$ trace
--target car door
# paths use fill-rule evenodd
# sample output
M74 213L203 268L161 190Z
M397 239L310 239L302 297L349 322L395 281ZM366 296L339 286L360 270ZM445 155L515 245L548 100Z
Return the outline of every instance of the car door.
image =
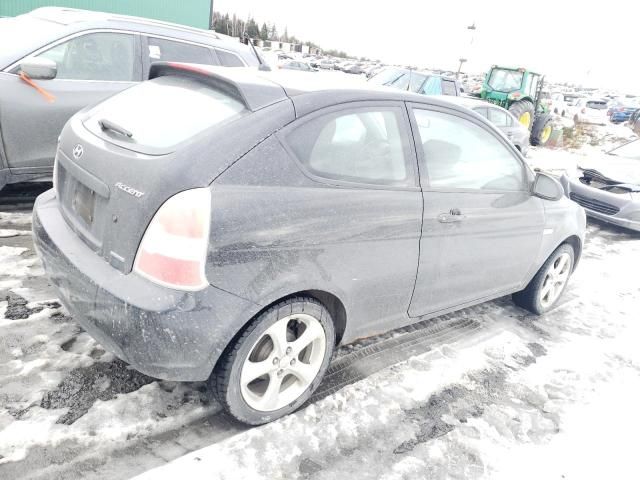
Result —
M299 208L301 219L291 212L287 218L288 229L300 220L325 223L327 227L315 248L319 252L317 269L322 272L330 272L326 278L337 291L345 292L343 299L350 314L350 331L354 338L395 327L407 322L407 311L414 286L419 254L420 227L422 222L422 197L418 181L417 166L406 108L402 102L351 102L340 106L327 108L307 116L283 130L279 135L311 182L303 188L293 188L284 196L281 190L274 191L276 198L264 198L278 211L277 205L283 202L283 212L295 210L285 206L291 203Z
M419 266L415 289L409 312L414 317L441 312L515 291L520 288L531 269L541 244L544 226L544 212L541 200L531 195L529 189L532 175L512 147L489 126L477 119L460 111L412 104L410 110L421 176L424 204Z
M141 66L139 37L136 33L106 32L86 32L60 41L37 52L33 56L46 58L57 63L57 77L51 80L35 80L36 85L53 96L50 102L34 88L19 78L19 65L7 73L0 74L0 121L8 165L14 173L51 173L58 136L67 120L75 113L85 107L98 102L129 87L141 79Z

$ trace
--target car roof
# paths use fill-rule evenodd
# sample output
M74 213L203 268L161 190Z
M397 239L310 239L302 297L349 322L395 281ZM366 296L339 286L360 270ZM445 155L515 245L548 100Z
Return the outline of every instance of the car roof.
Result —
M476 97L464 96L450 96L452 97L447 99L449 102L464 106L468 108L472 109L480 107L490 107L502 109L500 106L493 104L482 99Z
M61 7L41 7L30 12L29 15L45 20L65 25L71 25L81 23L102 23L107 22L128 24L157 26L186 31L201 34L206 34L214 38L221 39L220 35L214 32L179 24L147 18L103 12L78 9Z
M154 35L162 35L182 40L203 43L215 47L220 47L239 53L250 64L255 64L255 57L251 49L234 38L208 30L153 19L102 12L60 7L41 7L26 14L31 17L65 26L69 33L73 33L91 29L106 29L127 30Z
M317 75L310 78L306 73L289 70L263 71L253 68L230 68L171 62L159 62L152 65L149 77L151 79L161 76L178 74L195 77L213 84L218 88L222 88L243 102L248 109L254 111L289 98L293 101L297 117L325 107L355 101L406 101L445 107L469 112L468 107L462 103L451 101L443 96L428 96L383 86L373 86L367 82L347 81L341 77Z

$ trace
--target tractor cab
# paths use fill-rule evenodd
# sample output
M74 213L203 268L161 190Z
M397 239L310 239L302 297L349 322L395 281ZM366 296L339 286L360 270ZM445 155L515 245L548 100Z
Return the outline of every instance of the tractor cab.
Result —
M541 91L544 83L544 76L523 68L502 67L493 65L486 76L480 93L480 97L490 102L498 105L510 111L518 120L524 126L532 132L531 141L532 145L543 145L548 141L552 131L551 117L546 110L546 106L540 102Z

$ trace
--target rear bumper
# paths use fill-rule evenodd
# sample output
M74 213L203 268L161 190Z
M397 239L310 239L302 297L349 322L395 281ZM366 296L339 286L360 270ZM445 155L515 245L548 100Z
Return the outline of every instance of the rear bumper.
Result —
M628 113L613 113L610 118L612 122L623 122L628 121L631 117L631 113L627 114Z
M112 267L82 242L68 226L61 214L53 189L38 197L33 212L33 224L34 242L46 272L57 289L62 302L77 322L106 349L145 374L162 379L185 381L200 381L208 378L217 360L231 339L257 308L255 304L211 286L199 292L182 292L156 285L135 274L124 275Z

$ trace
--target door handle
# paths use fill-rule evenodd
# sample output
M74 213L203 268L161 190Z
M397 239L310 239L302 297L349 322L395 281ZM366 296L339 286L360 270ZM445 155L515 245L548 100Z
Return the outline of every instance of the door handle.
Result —
M451 223L460 222L464 220L466 216L462 214L460 210L456 208L452 208L449 213L445 213L439 214L437 218L440 223Z

